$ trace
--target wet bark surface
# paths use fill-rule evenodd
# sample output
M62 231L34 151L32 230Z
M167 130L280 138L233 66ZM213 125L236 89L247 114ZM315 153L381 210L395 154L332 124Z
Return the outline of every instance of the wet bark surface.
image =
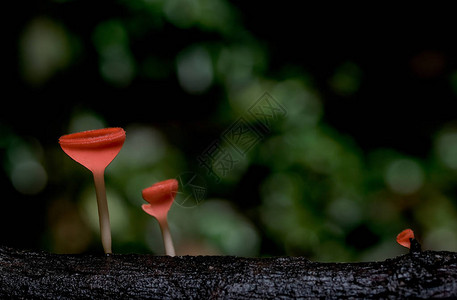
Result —
M312 262L302 257L250 258L226 256L180 256L174 257L132 254L104 255L61 255L0 247L0 299L7 299L240 299L351 298L399 299L414 298L457 298L457 253L442 251L412 251L408 254L380 262L352 263L322 263Z

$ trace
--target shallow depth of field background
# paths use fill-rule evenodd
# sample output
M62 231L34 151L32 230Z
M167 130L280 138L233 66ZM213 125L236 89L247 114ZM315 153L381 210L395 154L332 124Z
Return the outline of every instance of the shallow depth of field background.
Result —
M95 195L91 173L65 155L57 143L59 136L76 131L122 126L128 135L124 147L105 173L115 253L164 253L157 221L141 210L141 190L160 180L179 178L186 183L168 217L178 254L255 256L300 255L316 261L360 261L385 259L406 252L395 243L395 236L404 228L412 228L425 249L457 251L457 51L451 45L456 27L444 11L401 12L395 11L352 13L336 8L331 11L289 3L257 4L223 0L141 0L119 1L42 0L12 9L4 37L3 104L0 114L0 185L2 195L0 213L0 245L65 253L101 253ZM276 110L263 107L268 120L252 116L266 96ZM228 136L245 148L239 153L225 140ZM211 153L218 159L208 160Z

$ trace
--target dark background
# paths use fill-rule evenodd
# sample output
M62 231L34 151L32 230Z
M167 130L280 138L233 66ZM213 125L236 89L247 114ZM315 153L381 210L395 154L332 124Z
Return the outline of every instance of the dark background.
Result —
M457 67L453 43L455 26L449 9L434 7L367 7L363 8L334 7L318 8L289 2L273 3L248 3L244 1L191 2L190 6L179 1L98 1L94 3L74 1L37 1L10 9L4 41L3 108L0 115L1 142L0 151L4 166L0 180L3 193L0 242L8 246L35 248L58 252L100 251L96 228L89 229L79 210L68 232L60 233L53 214L61 198L67 199L73 208L80 207L84 187L91 187L90 175L62 153L57 144L58 137L69 132L71 120L79 114L89 114L107 126L152 128L161 134L177 159L170 165L167 160L118 172L130 175L136 172L151 172L151 178L162 181L182 171L201 173L210 188L204 205L214 205L214 211L197 206L192 212L208 222L185 231L186 223L176 225L180 253L209 253L259 256L278 255L306 255L317 260L358 260L385 257L402 251L394 243L394 236L406 226L416 229L429 247L444 247L455 252L456 234L455 166L443 164L437 144L443 132L453 135L456 116ZM272 133L243 160L245 167L218 183L214 182L197 163L197 157L265 91L285 106L292 124L300 124L304 117L280 94L273 87L292 79L316 98L321 111L316 128L277 124ZM120 45L133 63L134 71L127 81L111 81L100 71L105 55L99 46L104 40L95 34L99 25L112 21L121 24L127 39L115 35L107 40ZM17 191L10 176L14 166L10 159L17 141L29 148L48 175L43 189L32 193ZM30 73L27 49L44 45L25 42L32 28L43 28L58 38L56 43L64 41L68 54L60 66L48 61L49 73ZM191 92L182 86L177 70L180 55L193 47L206 49L213 64L213 81L201 92ZM224 50L241 47L253 55L249 76L261 82L248 99L238 96L253 80L230 85L226 78L231 66L219 67L217 62ZM278 219L282 226L268 225L269 203L261 192L280 173L299 195L292 196L300 204ZM423 170L422 186L412 192L397 192L386 183L386 169L397 160L407 161ZM281 144L269 161L262 158L262 150L288 138L304 141L315 129L317 137L307 144L302 156L328 151L327 141L339 151L325 158L339 166L325 171L314 169L312 160L302 163L294 144ZM155 225L130 203L128 217L140 215L143 221L132 226L132 238L113 244L122 252L161 252L159 239L154 241L160 248L151 247L140 232ZM258 243L246 251L224 245L224 235L239 235L242 243L244 227L227 229L240 218ZM357 199L344 202L359 207L359 215L332 221L332 199L350 198ZM215 233L204 229L222 221L207 216L223 208L230 206L227 226ZM65 241L74 231L89 234L91 238L77 247L68 246ZM370 217L380 206L393 215L380 220ZM148 73L143 67L150 57L154 58L156 72ZM120 185L118 190L122 203L129 187ZM169 11L181 13L184 17L175 19ZM108 188L117 183L107 178ZM297 155L289 161L277 159ZM34 58L39 59L41 51L37 50Z

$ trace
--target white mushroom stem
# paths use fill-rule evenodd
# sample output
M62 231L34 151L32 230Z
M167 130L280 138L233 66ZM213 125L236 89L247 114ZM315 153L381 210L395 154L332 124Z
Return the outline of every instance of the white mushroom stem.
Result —
M171 236L167 220L166 216L165 218L158 219L159 225L161 230L165 248L166 255L172 256L176 255Z
M111 243L111 234L109 214L106 193L104 178L104 170L101 172L93 172L97 199L99 219L100 231L101 239L105 254L112 254Z

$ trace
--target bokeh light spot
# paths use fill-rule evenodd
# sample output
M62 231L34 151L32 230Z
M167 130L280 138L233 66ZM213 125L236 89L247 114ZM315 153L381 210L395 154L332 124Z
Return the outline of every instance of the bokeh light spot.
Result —
M25 29L20 42L21 66L23 76L27 82L33 85L41 85L54 75L57 71L62 69L68 65L71 59L71 52L72 46L69 40L69 36L63 27L54 21L47 18L39 17L32 20Z
M47 174L45 170L40 163L33 160L26 160L17 163L13 167L11 175L11 180L13 185L19 192L24 194L33 195L38 193L44 189L47 183Z
M349 226L355 224L361 220L362 213L360 208L354 200L342 197L331 202L328 208L329 215L340 225L345 226Z
M441 161L448 167L452 169L457 169L457 131L451 131L440 134L437 138L435 147L438 155Z
M171 23L180 28L188 28L194 24L196 20L199 9L199 5L198 1L194 0L169 0L164 3L163 8L165 16Z
M182 88L190 94L200 94L207 90L211 85L213 81L213 68L211 58L207 50L199 45L185 50L178 55L177 60L177 70L179 82Z
M132 125L126 128L127 137L122 150L117 157L117 167L126 169L134 169L145 168L158 162L164 155L167 147L166 142L160 132L152 127L136 125ZM114 164L112 168L116 168Z
M398 159L393 161L388 165L387 170L385 174L385 178L386 182L391 190L397 193L402 194L411 194L419 190L422 185L424 181L424 173L420 165L416 162L412 160L408 159Z
M252 53L252 50L247 47L239 46L235 46L237 47L224 48L219 55L217 62L217 70L220 77L222 77L226 84L230 87L236 88L248 81L252 76L253 69L254 63L254 53Z
M99 66L101 75L107 82L119 87L125 87L132 81L136 74L135 61L130 51L127 31L122 23L116 20L110 20L99 24L96 28L93 35L94 44L100 56L100 64Z

